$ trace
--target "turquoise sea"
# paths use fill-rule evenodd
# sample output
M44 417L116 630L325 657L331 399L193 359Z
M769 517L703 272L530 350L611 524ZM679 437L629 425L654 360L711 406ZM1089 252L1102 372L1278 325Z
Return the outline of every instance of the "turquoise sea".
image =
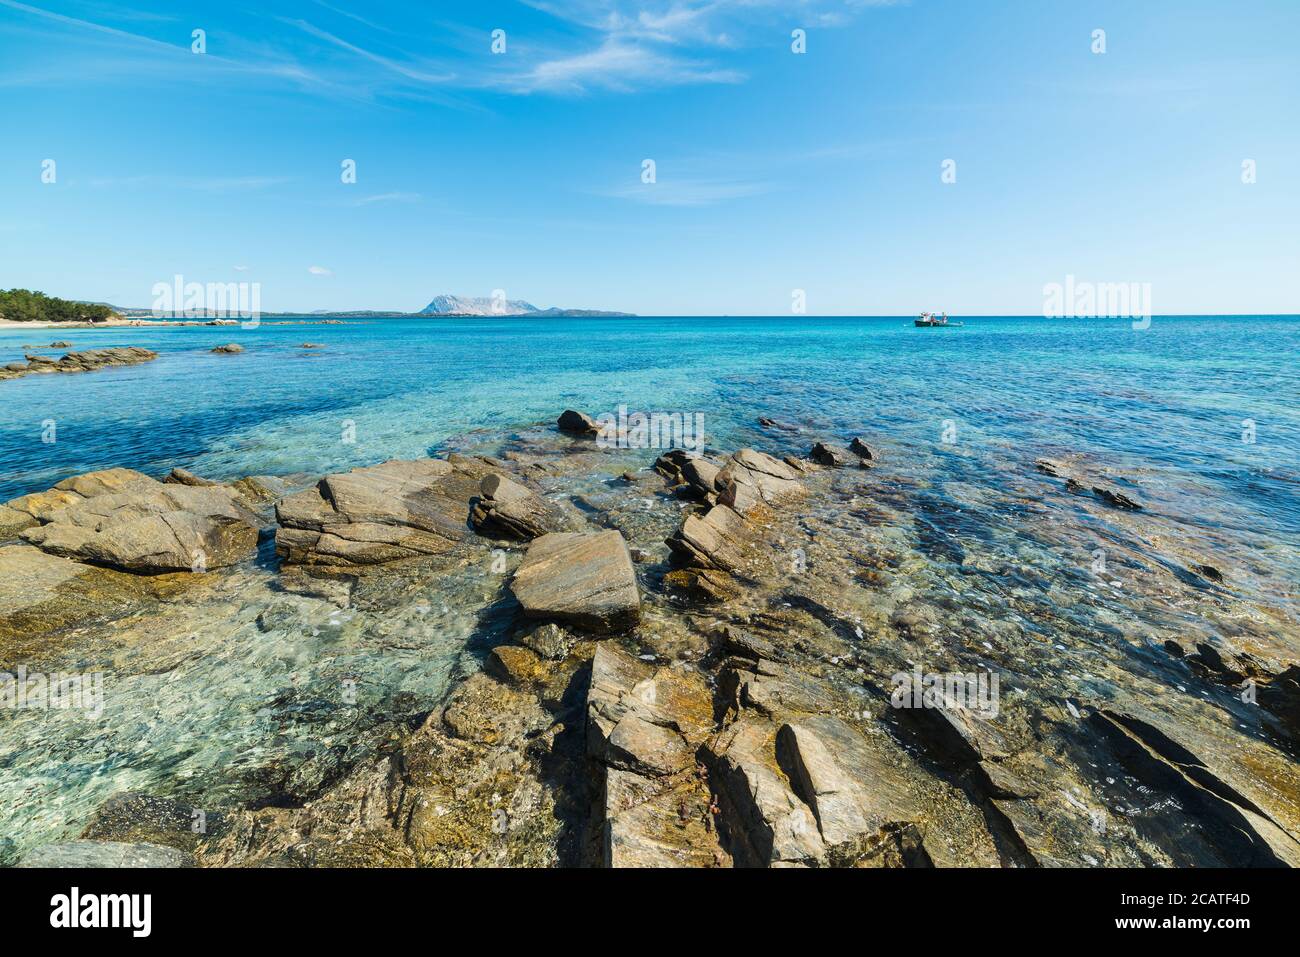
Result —
M943 449L944 428L963 452L1016 452L1026 458L1070 449L1116 466L1139 466L1182 479L1235 507L1239 521L1293 542L1300 529L1300 316L1155 317L1149 329L1135 331L1128 320L974 317L959 329L916 329L907 318L382 319L337 325L262 325L258 328L208 327L0 331L0 363L20 358L24 346L69 339L76 349L133 344L158 350L157 362L77 376L32 376L0 384L0 500L41 488L75 473L120 464L159 474L178 464L218 479L260 473L319 472L400 457L425 455L472 430L506 430L553 418L564 407L701 412L714 443L725 448L747 443L802 452L809 435L866 434L905 447ZM805 426L802 435L759 430L760 414ZM211 347L231 340L245 346L240 356L211 354ZM43 422L55 421L57 442L42 443ZM343 441L348 422L355 425L355 442Z
M1061 694L1113 695L1094 651L1120 647L1130 668L1174 687L1187 679L1159 644L1168 638L1209 641L1246 629L1258 646L1273 635L1286 646L1300 617L1300 317L1156 317L1145 331L1119 320L970 317L962 328L916 329L908 318L431 319L234 327L0 331L0 363L20 358L24 346L69 340L76 349L139 344L160 353L154 362L78 375L34 375L0 383L0 502L91 469L125 465L160 476L176 465L219 480L254 474L317 473L494 441L556 417L564 408L702 413L712 447L806 454L813 441L863 436L882 452L868 501L833 502L834 527L863 553L895 556L874 602L938 610L954 647L1014 647L1068 633L1080 656L1015 654L1017 680L1051 680ZM0 743L0 842L0 864L39 844L77 835L103 800L128 790L178 797L204 807L306 800L375 748L377 737L426 713L510 626L503 616L482 614L501 581L473 566L428 582L384 578L385 598L365 592L347 608L284 593L267 563L217 576L202 600L43 650L32 668L106 671L110 694L103 722L69 711L8 713ZM1069 496L1033 468L1034 458L1078 453L1095 472L1110 472L1148 506L1140 521L1119 523L1090 496ZM1251 620L1222 618L1208 591L1203 604L1170 603L1171 584L1194 561L1223 568L1233 594L1253 603ZM626 495L600 475L567 479L564 488L612 508L626 507ZM662 541L679 515L671 500L638 543L666 559ZM336 703L343 677L362 675L371 707L347 710ZM1112 569L1099 579L1088 567L1099 544L1109 550ZM1228 690L1192 689L1235 708ZM246 351L222 356L209 350L233 340Z

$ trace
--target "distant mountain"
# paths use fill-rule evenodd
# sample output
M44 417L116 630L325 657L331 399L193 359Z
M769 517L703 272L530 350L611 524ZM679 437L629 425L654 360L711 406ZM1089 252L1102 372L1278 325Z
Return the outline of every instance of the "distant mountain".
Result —
M423 315L477 315L482 316L505 315L524 315L537 313L541 310L529 303L519 300L500 300L482 297L465 297L450 295L439 295L419 312Z
M580 309L547 308L541 309L525 301L511 300L499 301L484 297L465 297L450 295L439 295L416 314L393 310L316 310L309 312L261 312L261 318L291 317L342 318L393 318L438 316L461 317L524 316L532 318L582 317L629 317L636 314L622 312ZM156 318L154 309L135 307L119 307L106 303L81 303L84 306L102 306L126 318ZM224 313L209 313L201 308L186 314L185 319L222 318Z
M629 313L594 310L553 308L541 309L523 300L497 300L481 297L465 297L450 295L438 295L416 315L455 316L526 316L538 318L557 317L621 317L633 315Z

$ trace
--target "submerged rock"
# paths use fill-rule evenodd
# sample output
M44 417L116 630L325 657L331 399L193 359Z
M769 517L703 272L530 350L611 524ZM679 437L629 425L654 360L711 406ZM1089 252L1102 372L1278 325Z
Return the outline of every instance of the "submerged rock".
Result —
M59 634L97 633L99 624L162 598L170 598L190 584L182 580L201 576L145 576L87 564L49 554L29 544L0 545L0 661L30 661L60 644L50 639Z
M1195 564L1190 568L1193 572L1215 583L1222 583L1224 579L1223 573L1217 567L1207 564Z
M171 868L195 866L193 856L175 848L147 843L130 843L110 841L79 840L41 846L28 853L17 866L24 868Z
M110 841L134 844L144 843L176 848L191 853L203 839L222 831L223 823L221 812L210 813L172 799L134 792L116 794L99 806L81 835L82 840Z
M1113 506L1128 510L1140 510L1144 507L1138 500L1115 486L1096 478L1091 478L1073 465L1057 459L1047 458L1035 459L1035 468L1046 475L1065 479L1066 490L1076 494L1085 493L1090 489L1101 500Z
M634 624L640 614L640 596L634 569L626 542L618 531L591 533L550 533L533 540L511 583L511 590L529 617L558 619L594 631L610 631Z
M527 685L543 679L547 671L541 658L529 648L513 645L503 645L493 649L489 656L489 664L494 673L509 683L515 685Z
M235 354L245 352L244 347L235 343L229 343L215 347L209 351L213 353L222 354Z
M0 546L0 606L7 616L56 597L61 586L86 573L88 568L70 560L47 554L32 546L24 545Z

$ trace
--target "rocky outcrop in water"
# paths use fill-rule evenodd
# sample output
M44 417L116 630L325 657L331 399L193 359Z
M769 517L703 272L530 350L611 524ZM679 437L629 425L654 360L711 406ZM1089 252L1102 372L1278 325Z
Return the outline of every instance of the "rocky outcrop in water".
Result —
M1041 458L1034 462L1038 471L1053 477L1063 478L1067 489L1073 492L1080 493L1090 490L1102 501L1114 507L1136 511L1143 508L1141 502L1131 493L1125 491L1101 477L1087 474L1076 465L1055 459Z
M238 771L257 786L224 806L201 837L184 828L185 800L121 795L92 816L83 839L174 848L206 865L373 866L1143 866L1299 864L1298 680L1293 625L1232 592L1249 570L1204 542L1176 544L1177 524L1027 475L1003 478L1011 514L1047 517L1018 527L1017 547L1082 558L1081 567L1009 561L1007 540L991 536L985 489L963 483L956 503L887 462L870 469L824 469L755 451L664 454L649 473L547 429L487 454L390 463L336 475L280 498L275 601L257 614L258 650L276 635L324 632L329 644L286 656L295 677L267 706L280 738L292 715L310 722L311 757L242 758ZM245 588L237 572L144 578L46 553L28 544L0 544L0 649L5 660L25 660L73 634L123 637L121 622L164 599L154 624L185 616L194 592L164 592L177 577ZM447 620L418 624L449 596L459 562L475 625L456 684L425 706L408 705L377 729L354 726L379 706L383 680L351 663L368 643L420 646L442 640ZM214 487L185 472L164 485L126 469L83 476L0 509L12 533L47 527L63 511L149 483L177 494L228 492L250 510L276 491L264 479ZM499 537L490 513L517 501L558 506L557 488L569 489L582 532L546 532L519 546ZM1112 561L1104 578L1086 565L1101 515ZM341 661L325 683L299 688L306 660ZM370 697L347 708L327 699L344 678ZM986 700L963 698L965 675L998 680ZM179 638L169 656L138 665L165 670L195 655ZM345 588L332 579L294 584L304 572L344 570ZM568 482L605 467L609 474L574 491ZM221 604L203 608L203 621L222 618ZM1217 581L1198 566L1232 569ZM371 614L365 630L347 619Z
M878 458L878 452L871 447L860 437L855 437L850 442L849 447L849 451L859 456L861 460L873 461Z
M477 497L490 466L469 459L456 464L439 458L413 461L396 460L325 477L316 486L280 500L275 507L279 528L276 534L276 553L288 564L346 568L356 568L446 552L469 535L470 501Z
M816 463L829 468L861 467L867 467L870 454L863 456L841 446L823 442L819 442L813 446L809 458Z
M560 416L557 422L558 428L563 432L581 435L595 435L600 430L594 419L585 413L573 410L566 410Z
M558 508L530 489L499 473L492 473L485 477L480 484L480 497L472 509L470 520L476 531L483 535L520 540L529 540L548 533L562 530L566 525L564 517Z
M170 473L162 480L166 483L199 487L206 487L218 485L219 483L199 476L183 468L178 467L172 469Z
M157 353L147 349L132 346L101 349L67 353L59 359L38 355L27 354L24 362L9 363L0 369L0 380L16 378L30 374L87 372L115 366L128 365L151 361L157 358Z
M55 556L132 572L152 574L179 571L204 571L231 565L249 556L257 546L258 522L233 490L216 486L201 487L160 483L140 473L124 469L111 469L66 480L47 492L20 497L0 508L0 534L18 532L22 539Z

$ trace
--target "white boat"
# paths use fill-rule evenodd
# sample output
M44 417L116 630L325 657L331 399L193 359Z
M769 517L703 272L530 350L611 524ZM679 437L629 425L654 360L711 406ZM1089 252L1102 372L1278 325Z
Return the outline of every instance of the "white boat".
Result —
M950 323L945 313L941 317L929 312L923 312L914 322L915 326L921 327L942 326L961 326L963 323Z

